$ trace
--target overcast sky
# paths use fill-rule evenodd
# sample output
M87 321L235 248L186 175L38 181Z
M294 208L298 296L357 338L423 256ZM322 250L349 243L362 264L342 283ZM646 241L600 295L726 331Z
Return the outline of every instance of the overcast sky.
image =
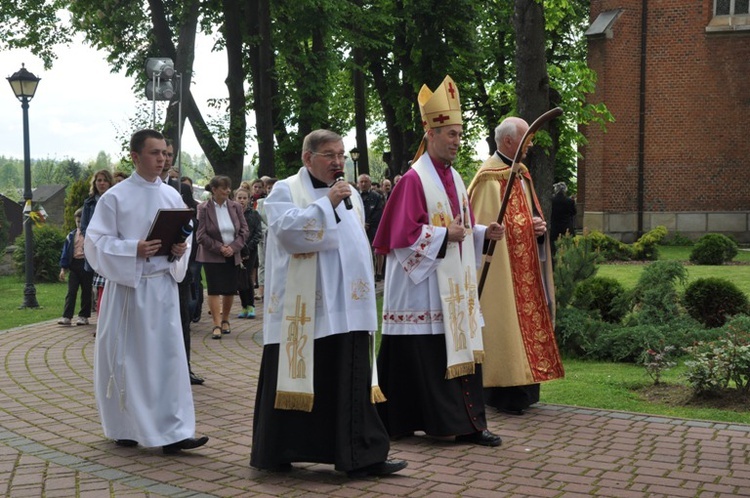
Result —
M41 78L36 94L29 104L30 154L33 159L51 158L60 160L72 158L84 164L94 159L102 149L115 160L122 154L117 136L131 133L129 119L135 117L139 106L150 115L153 106L150 101L136 99L131 92L132 80L123 74L112 74L104 54L86 46L80 42L67 47L59 46L55 52L58 56L51 70L45 71L41 60L28 51L20 50L0 52L0 75L5 79L20 69L23 62L28 71ZM211 53L211 40L200 38L196 48L195 70L192 91L205 114L209 109L201 103L209 99L225 96L226 59L223 53ZM23 158L23 118L21 104L15 97L9 84L4 82L0 84L0 156ZM202 153L188 124L183 136L184 150L192 155ZM165 106L167 102L157 102L157 106Z

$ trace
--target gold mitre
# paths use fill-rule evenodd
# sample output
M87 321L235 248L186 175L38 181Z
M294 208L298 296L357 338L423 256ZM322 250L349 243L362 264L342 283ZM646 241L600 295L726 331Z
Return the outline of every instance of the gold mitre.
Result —
M447 75L439 87L433 92L425 85L423 85L418 95L418 101L424 130L463 123L462 119L459 93L455 83L451 77Z

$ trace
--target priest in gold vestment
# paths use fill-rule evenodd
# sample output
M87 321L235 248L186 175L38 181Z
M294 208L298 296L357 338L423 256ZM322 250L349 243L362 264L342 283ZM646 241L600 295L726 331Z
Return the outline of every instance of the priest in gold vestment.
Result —
M539 400L539 382L563 377L564 373L554 333L555 301L549 238L546 234L546 226L528 169L520 163L503 222L506 227L506 238L497 242L480 300L485 322L483 333L485 352L483 371L486 404L508 413L519 414ZM498 151L485 161L473 180L468 191L477 223L486 224L497 219L502 199L508 184L513 158L528 125L523 119L511 117L504 120L494 131Z

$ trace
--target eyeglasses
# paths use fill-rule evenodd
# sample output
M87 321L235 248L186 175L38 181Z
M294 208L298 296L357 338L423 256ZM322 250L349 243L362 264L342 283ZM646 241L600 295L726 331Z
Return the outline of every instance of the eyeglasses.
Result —
M344 161L346 160L348 156L342 153L334 153L330 152L328 153L324 153L312 152L313 155L318 155L324 157L326 160L331 161L337 160L340 161Z

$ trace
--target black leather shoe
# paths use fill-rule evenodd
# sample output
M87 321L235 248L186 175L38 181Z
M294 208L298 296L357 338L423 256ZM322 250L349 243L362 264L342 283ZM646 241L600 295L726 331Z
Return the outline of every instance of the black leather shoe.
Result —
M293 467L291 463L280 463L266 469L270 472L276 472L278 473L289 472L293 470Z
M117 446L124 447L134 447L138 445L138 442L134 440L124 439L119 439L114 441Z
M460 435L455 438L456 443L467 443L493 447L500 446L502 442L500 436L498 436L485 429L485 430L466 435Z
M208 442L209 438L207 436L203 436L199 438L188 438L178 442L163 446L162 448L164 454L174 454L178 453L182 450L193 449L200 447L204 445Z
M192 372L190 372L190 379L191 385L201 385L204 383L204 379L201 377Z
M348 477L386 476L399 471L407 467L407 461L392 459L370 465L359 469L355 469L347 472Z
M498 408L498 412L511 415L517 416L521 416L525 413L523 409L502 408Z

